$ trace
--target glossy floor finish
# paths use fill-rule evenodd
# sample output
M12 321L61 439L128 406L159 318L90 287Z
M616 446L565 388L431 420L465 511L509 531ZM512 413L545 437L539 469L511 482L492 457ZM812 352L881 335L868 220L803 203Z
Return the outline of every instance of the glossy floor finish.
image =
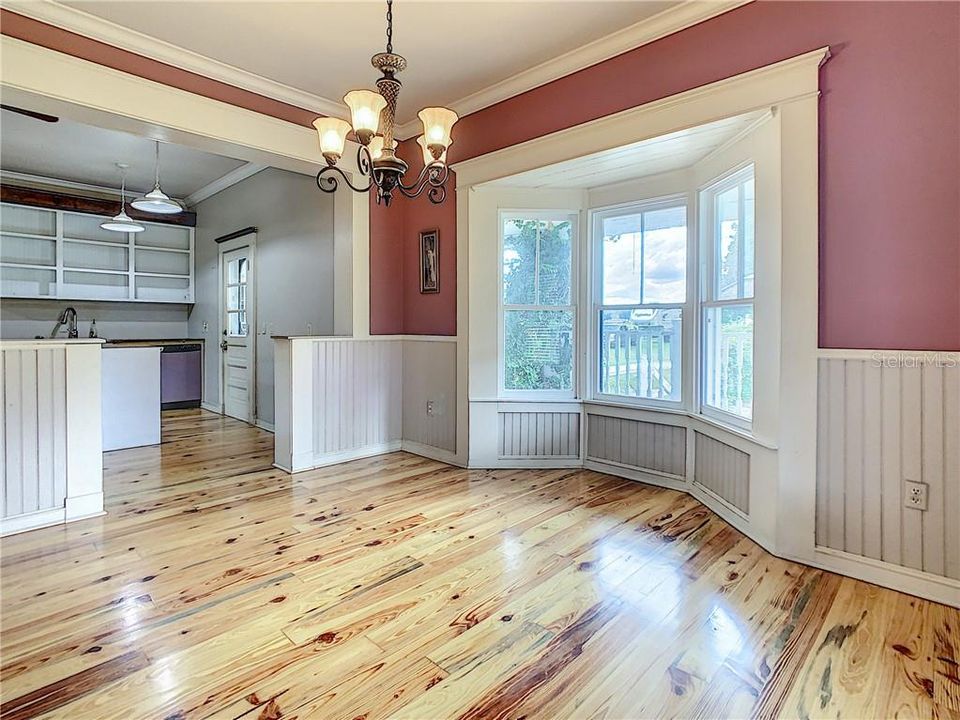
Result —
M960 718L960 614L956 610L774 558L686 495L587 471L465 471L401 452L292 476L271 468L272 435L200 410L165 417L162 446L109 453L105 457L108 516L14 536L2 541L2 718L244 718L250 720L428 718L901 717Z

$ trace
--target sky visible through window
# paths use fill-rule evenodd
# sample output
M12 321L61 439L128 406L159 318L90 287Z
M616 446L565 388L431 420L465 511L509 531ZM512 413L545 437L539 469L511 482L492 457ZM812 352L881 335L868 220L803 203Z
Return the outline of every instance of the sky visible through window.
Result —
M684 303L686 295L686 207L680 206L609 218L603 221L603 305L620 305L656 303Z

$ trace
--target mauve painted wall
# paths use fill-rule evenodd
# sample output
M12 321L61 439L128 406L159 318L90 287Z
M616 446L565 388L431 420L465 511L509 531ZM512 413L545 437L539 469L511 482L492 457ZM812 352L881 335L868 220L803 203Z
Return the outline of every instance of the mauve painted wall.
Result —
M822 70L821 139L821 262L820 345L828 347L960 350L960 3L838 2L765 2L761 0L463 118L456 128L451 161L463 160L828 45L834 55ZM414 299L416 276L389 294L387 303L371 303L371 324L388 332L455 332L456 305ZM404 266L416 260L416 228L439 226L446 260L455 242L453 192L443 207L409 204L377 225L375 233L393 233L386 226L402 227ZM395 248L379 253L380 239L371 242L371 279L377 282L396 261ZM444 294L455 291L455 272L444 265L440 279ZM398 296L405 302L396 321Z
M456 228L455 177L452 172L447 184L450 191L449 199L440 206L433 205L425 194L413 200L398 197L388 209L371 202L371 259L370 274L371 334L456 335ZM440 268L440 292L423 294L419 290L419 232L431 229L438 229ZM400 143L398 155L409 163L412 173L418 173L422 167L421 151L415 141Z

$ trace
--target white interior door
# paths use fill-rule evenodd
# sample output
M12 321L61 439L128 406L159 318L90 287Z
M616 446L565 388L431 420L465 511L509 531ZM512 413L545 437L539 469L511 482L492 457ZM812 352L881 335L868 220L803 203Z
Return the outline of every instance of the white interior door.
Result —
M226 415L248 422L253 422L254 365L253 360L253 330L254 326L253 309L253 253L250 244L242 247L221 252L222 292L221 301L222 317L221 321L222 335L220 346L221 352L221 383L223 411Z

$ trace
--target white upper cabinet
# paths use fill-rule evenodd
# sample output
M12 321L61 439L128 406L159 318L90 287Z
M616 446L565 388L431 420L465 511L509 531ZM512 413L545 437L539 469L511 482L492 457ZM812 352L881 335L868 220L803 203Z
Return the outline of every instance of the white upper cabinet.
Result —
M104 230L99 225L106 218L100 216L2 203L0 207L0 297L11 297L188 303L194 302L194 228L145 222L145 231L135 234L120 233Z

